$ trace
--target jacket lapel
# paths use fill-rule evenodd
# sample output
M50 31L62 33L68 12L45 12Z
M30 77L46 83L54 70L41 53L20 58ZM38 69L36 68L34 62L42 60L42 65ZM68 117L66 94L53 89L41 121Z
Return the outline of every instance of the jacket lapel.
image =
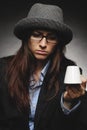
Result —
M42 113L45 108L47 105L46 98L45 97L46 93L46 89L44 85L42 85L41 88L40 95L39 93L38 101L35 114L35 124L38 124L39 121Z

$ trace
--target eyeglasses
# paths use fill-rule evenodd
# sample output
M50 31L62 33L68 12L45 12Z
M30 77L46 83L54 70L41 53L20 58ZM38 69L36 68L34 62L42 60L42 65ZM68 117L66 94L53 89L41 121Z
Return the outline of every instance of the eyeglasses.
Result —
M53 44L57 44L57 39L58 41L57 35L53 33L50 33L47 35L46 36L42 34L44 33L36 31L34 32L32 32L30 37L32 41L33 39L35 42L39 42L44 38L46 38L47 43Z

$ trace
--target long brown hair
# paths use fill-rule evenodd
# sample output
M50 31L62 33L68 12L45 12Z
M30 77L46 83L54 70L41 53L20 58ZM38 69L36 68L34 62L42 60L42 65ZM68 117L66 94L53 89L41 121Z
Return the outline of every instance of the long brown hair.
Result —
M24 41L22 41L22 45L15 56L12 59L9 63L7 71L8 87L10 95L16 102L19 109L26 108L28 108L29 104L29 81L31 74L31 70L33 66L34 62L34 58L30 51L29 50L28 45L26 40ZM51 63L48 70L47 76L45 78L44 82L47 83L48 92L49 91L51 90L54 85L55 89L55 94L53 95L56 95L59 89L59 85L58 78L59 69L61 58L63 47L56 47L50 59L51 59Z

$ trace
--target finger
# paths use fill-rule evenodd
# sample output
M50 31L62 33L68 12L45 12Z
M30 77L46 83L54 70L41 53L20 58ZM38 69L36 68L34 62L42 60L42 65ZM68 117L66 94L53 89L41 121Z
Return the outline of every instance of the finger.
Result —
M82 74L81 77L82 82L87 82L87 78L85 78Z
M70 98L74 99L72 98L77 98L85 94L85 90L79 86L80 87L67 87L66 89L68 93L68 94L70 97Z

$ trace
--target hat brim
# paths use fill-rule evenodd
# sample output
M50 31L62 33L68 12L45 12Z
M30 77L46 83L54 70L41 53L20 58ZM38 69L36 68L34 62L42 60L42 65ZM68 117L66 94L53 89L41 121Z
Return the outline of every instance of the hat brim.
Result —
M63 45L65 45L69 43L72 39L73 35L72 30L71 31L70 27L63 23L60 23L56 21L56 22L52 20L39 18L40 19L36 18L35 19L33 18L25 18L21 20L15 25L14 29L14 33L16 37L22 40L26 38L27 35L29 34L30 30L35 29L45 29L52 30L57 32L60 40Z

